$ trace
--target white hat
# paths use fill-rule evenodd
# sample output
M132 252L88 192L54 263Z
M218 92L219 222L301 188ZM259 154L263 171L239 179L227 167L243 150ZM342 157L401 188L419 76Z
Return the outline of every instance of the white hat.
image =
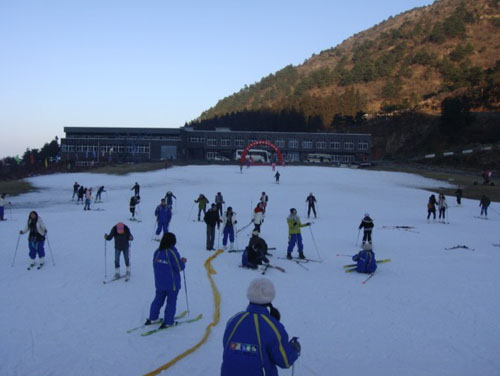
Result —
M267 304L272 302L276 294L275 289L273 283L269 279L265 278L257 278L252 281L249 286L247 290L247 297L250 302L256 304Z

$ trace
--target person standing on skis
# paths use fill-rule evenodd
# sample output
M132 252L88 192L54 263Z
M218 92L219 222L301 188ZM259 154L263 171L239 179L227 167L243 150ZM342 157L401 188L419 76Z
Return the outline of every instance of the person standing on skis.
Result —
M287 259L292 259L292 251L296 243L298 245L299 259L305 259L303 251L303 246L301 232L301 227L311 226L309 223L302 224L295 208L290 208L290 214L287 218L287 222L289 231L289 239L287 251Z
M40 266L44 266L45 258L44 244L46 237L48 231L44 223L41 218L36 211L31 211L29 215L28 220L26 226L23 230L20 230L20 234L23 234L29 231L28 242L29 240L29 250L30 264L28 269L32 268L35 264L35 259L38 254Z
M162 198L160 205L156 206L155 212L157 227L155 234L155 240L160 241L159 235L163 229L163 233L167 233L169 224L171 220L172 214L171 216L171 211L168 207L164 198Z
M236 217L236 213L232 211L232 207L228 207L224 214L223 221L223 245L224 251L227 247L227 241L229 236L230 245L229 250L233 250L235 233L234 228L237 223Z
M374 222L373 221L370 217L368 213L365 213L364 217L361 222L358 228L359 230L363 228L363 237L362 244L364 244L368 241L369 244L372 244L372 231L374 226Z
M114 226L113 226L109 234L104 234L105 241L109 241L114 238L115 257L114 261L115 267L115 273L114 277L115 279L120 277L120 254L123 253L124 260L126 267L126 276L129 277L130 275L129 248L129 242L133 240L133 236L130 231L129 227L125 225L121 221Z
M306 201L308 205L307 217L310 218L310 213L312 209L314 216L315 219L317 216L316 210L315 208L315 204L317 201L312 192L311 192L307 198L306 197Z

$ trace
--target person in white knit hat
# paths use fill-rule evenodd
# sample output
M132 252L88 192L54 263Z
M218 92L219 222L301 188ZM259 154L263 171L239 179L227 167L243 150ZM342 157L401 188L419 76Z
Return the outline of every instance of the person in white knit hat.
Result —
M281 368L287 368L291 367L300 354L301 347L296 337L288 342L288 335L284 327L280 322L280 312L271 304L277 294L273 284L268 278L259 278L252 280L247 290L247 296L249 303L246 311L240 312L233 316L227 323L223 340L224 349L221 376L250 376L259 375L278 376L277 365Z

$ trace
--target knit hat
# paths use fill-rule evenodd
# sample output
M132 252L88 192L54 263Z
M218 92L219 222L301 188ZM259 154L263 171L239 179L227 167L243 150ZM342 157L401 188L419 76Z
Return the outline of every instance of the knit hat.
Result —
M124 224L122 222L118 222L120 223L117 223L116 228L118 234L123 234L124 232Z
M250 303L259 304L268 304L272 302L276 294L275 289L273 283L269 279L265 278L257 278L252 281L249 286L247 290L247 297Z
M362 249L365 250L372 250L372 245L368 243L364 243L366 244L363 244Z

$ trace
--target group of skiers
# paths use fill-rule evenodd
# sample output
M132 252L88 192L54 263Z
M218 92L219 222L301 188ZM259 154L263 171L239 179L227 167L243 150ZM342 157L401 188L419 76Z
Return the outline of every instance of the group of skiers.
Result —
M77 199L77 204L81 202L84 206L84 211L91 210L91 206L90 208L92 197L92 193L93 189L91 187L87 188L75 181L73 185L73 192L72 199L73 201L76 195ZM102 198L101 196L103 192L106 192L103 186L99 186L95 198L95 202L101 202Z

